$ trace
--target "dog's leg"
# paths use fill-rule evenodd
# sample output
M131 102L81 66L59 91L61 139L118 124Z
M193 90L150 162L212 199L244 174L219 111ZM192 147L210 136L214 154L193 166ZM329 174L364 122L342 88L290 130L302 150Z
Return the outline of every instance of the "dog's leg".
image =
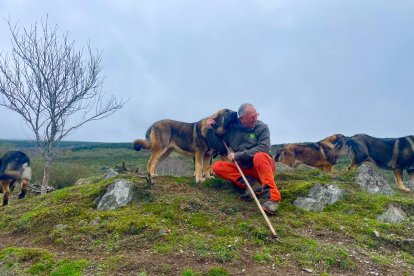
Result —
M27 189L29 183L29 179L25 178L24 177L21 181L21 190L18 196L19 199L23 199L25 197Z
M332 165L328 164L324 164L322 170L325 172L331 172L332 169Z
M1 205L5 206L8 205L9 198L10 192L9 186L10 182L9 180L2 180L2 187L4 195L3 198L3 204Z
M411 190L405 186L402 179L402 170L400 169L394 169L394 174L397 187L398 188L403 191L409 192Z
M157 169L158 164L162 161L166 159L173 150L172 148L167 148L157 151L153 151L150 158L148 162L147 169L150 180L150 183L154 184L155 182L155 178L158 176L156 171Z
M211 168L212 154L206 153L203 158L203 174L206 179L210 179L215 177L211 175Z
M195 154L195 168L196 182L199 183L200 183L206 180L207 179L203 178L203 159L204 153L199 151L196 151Z
M156 173L156 169L158 164L158 160L160 156L159 151L154 151L152 152L147 165L147 171L149 179L150 184L154 184L155 183L155 179L157 175Z

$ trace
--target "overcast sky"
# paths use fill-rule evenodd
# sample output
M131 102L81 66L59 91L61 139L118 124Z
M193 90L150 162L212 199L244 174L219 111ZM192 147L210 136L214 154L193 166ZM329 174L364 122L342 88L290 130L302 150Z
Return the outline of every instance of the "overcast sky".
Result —
M103 73L106 77L103 87L105 94L131 99L124 108L106 119L85 125L64 140L115 142L131 142L137 138L144 138L146 130L154 121L166 118L194 123L222 108L237 110L240 104L247 102L255 105L260 117L270 128L272 144L293 142L318 141L334 133L349 135L364 133L378 137L398 137L413 134L414 74L414 1L348 0L250 0L162 0L63 1L55 0L0 0L0 52L11 53L10 33L5 19L9 17L24 28L49 14L49 24L57 24L60 32L67 32L80 48L90 40L91 47L103 50ZM20 118L4 107L0 107L0 139L32 139L30 130Z

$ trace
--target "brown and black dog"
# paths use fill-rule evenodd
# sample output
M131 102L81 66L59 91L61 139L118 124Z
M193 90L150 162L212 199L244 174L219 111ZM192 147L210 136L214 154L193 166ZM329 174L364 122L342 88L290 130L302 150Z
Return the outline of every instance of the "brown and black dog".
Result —
M31 174L30 161L29 157L24 153L20 151L10 151L6 152L0 160L0 181L2 186L2 190L4 194L3 199L3 206L7 205L9 200L10 190L13 190L16 182L20 183L21 189L18 198L20 199L25 197L26 193L27 187L31 178Z
M338 153L335 149L336 146L345 142L345 136L341 134L334 134L318 142L310 143L297 143L284 145L277 149L274 159L277 162L281 162L291 167L295 167L300 164L305 164L328 172L331 171L332 167L336 162L338 157Z
M393 170L397 187L404 191L411 191L403 184L403 170L406 170L409 176L409 181L414 181L414 136L409 136L398 138L377 138L364 134L359 134L346 138L346 146L350 154L352 161L348 168L348 169L352 169L360 165L366 161L373 163L380 168Z
M223 109L210 116L195 123L189 123L171 120L162 120L154 123L146 132L146 140L138 139L133 142L134 149L138 151L142 148L151 150L151 155L147 167L147 171L152 181L156 174L157 164L169 156L172 151L176 151L184 155L190 156L194 156L195 164L195 173L196 182L198 183L212 177L210 174L211 170L211 160L214 153L226 153L220 137L225 133L227 126L237 120L237 112L227 109ZM213 129L207 129L207 118L212 118L217 122Z

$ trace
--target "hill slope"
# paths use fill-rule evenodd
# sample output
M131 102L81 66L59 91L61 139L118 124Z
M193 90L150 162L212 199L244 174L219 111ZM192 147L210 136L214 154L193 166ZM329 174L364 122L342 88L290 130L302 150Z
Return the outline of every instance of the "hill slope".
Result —
M46 275L127 275L292 275L313 273L335 275L397 275L410 274L414 268L414 252L399 245L398 240L413 238L413 220L397 225L378 223L375 218L387 209L388 204L394 203L402 207L409 216L414 216L414 194L399 194L392 196L369 195L361 191L353 184L353 172L339 171L327 174L314 170L297 170L289 173L279 173L275 177L284 198L277 216L269 217L281 240L277 243L270 238L270 233L254 202L243 202L238 199L239 191L231 185L220 180L211 180L197 186L192 179L183 177L160 177L156 185L148 186L145 179L132 174L125 174L117 177L134 181L139 196L136 201L123 208L112 211L96 211L97 200L112 180L103 180L98 177L92 178L92 184L65 188L43 196L33 196L23 200L12 199L9 206L0 209L0 260L1 266L0 273ZM320 212L306 212L295 207L292 203L298 196L304 196L312 185L318 183L336 183L348 192L344 199ZM374 235L374 231L381 233L379 239Z

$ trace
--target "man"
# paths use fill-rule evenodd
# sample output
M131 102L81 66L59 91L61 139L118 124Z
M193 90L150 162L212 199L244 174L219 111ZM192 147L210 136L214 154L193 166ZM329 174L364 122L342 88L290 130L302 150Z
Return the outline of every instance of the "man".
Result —
M256 195L261 196L265 195L268 199L262 206L265 212L269 214L274 214L278 208L281 197L274 179L275 165L270 153L271 144L270 143L270 133L267 125L257 119L259 115L252 104L246 103L239 106L237 123L231 124L223 137L224 140L233 152L228 153L227 157L230 162L222 161L215 162L212 167L213 172L219 177L232 182L247 191L239 198L251 201L252 197L241 175L233 161L237 161L238 164L254 190ZM215 123L214 119L210 118L207 122L208 127L212 127Z

